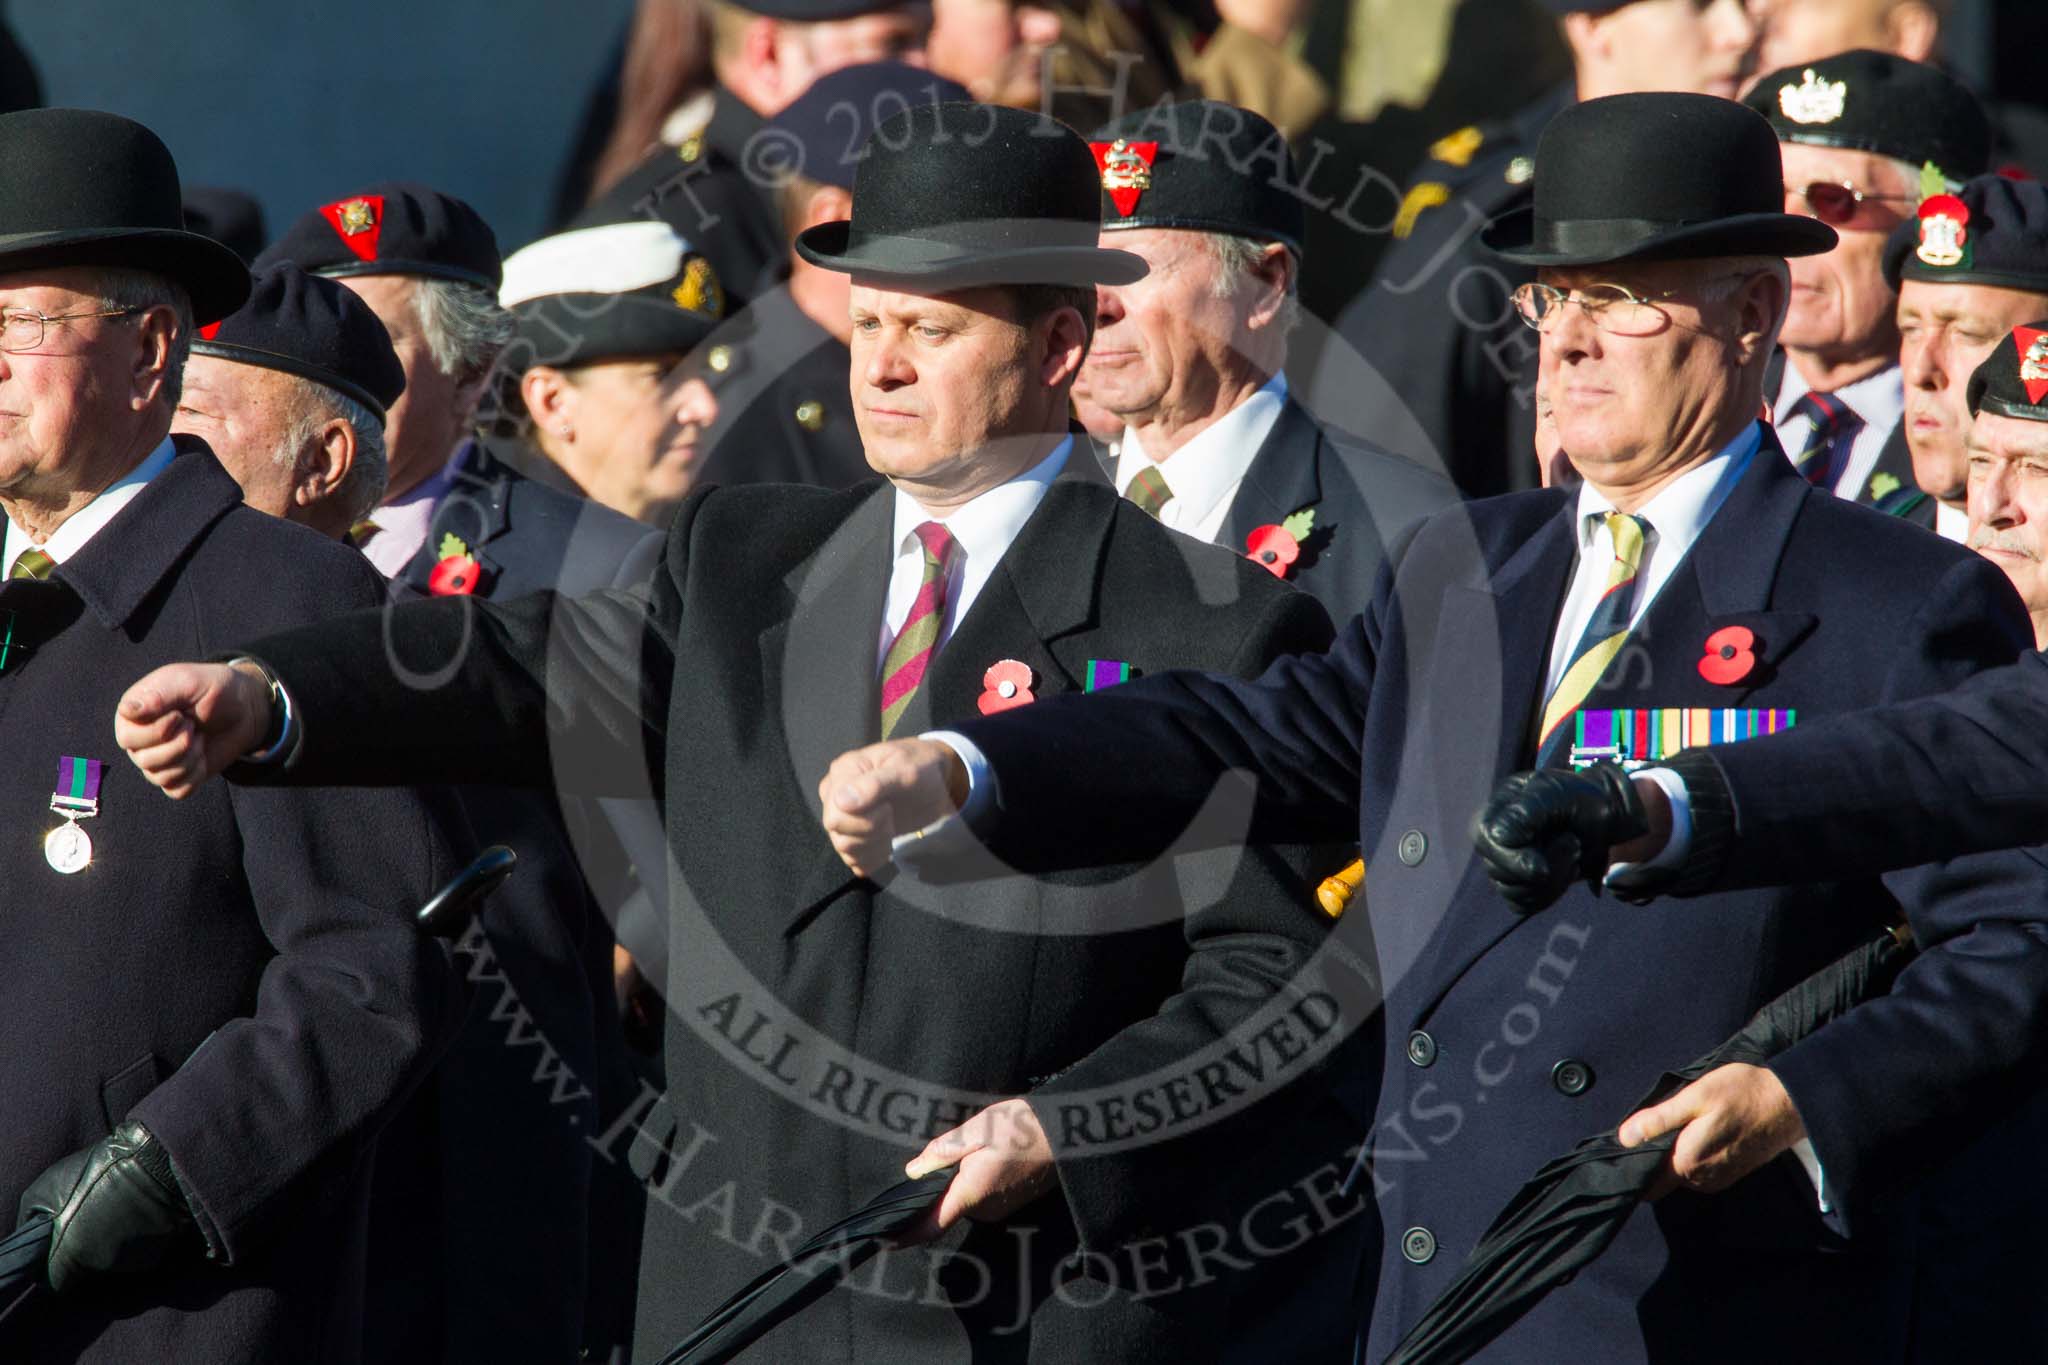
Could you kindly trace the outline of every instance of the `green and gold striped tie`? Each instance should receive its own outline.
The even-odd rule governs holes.
[[[1566,723],[1589,696],[1626,641],[1629,632],[1635,584],[1646,540],[1649,523],[1633,515],[1613,511],[1604,515],[1614,552],[1604,592],[1580,637],[1569,664],[1545,704],[1539,730],[1537,767],[1551,766],[1561,750],[1561,741],[1570,731]]]
[[[1155,519],[1159,517],[1164,506],[1174,495],[1156,464],[1148,464],[1132,479],[1125,492],[1125,497]]]
[[[41,580],[46,579],[55,566],[55,561],[43,550],[32,547],[20,553],[16,558],[9,572],[9,579],[26,579]]]

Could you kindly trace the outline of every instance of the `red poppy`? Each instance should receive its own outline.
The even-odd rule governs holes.
[[[984,672],[984,691],[978,700],[978,708],[982,714],[989,715],[1028,704],[1035,700],[1032,690],[1033,674],[1029,666],[1015,660],[1002,660]]]
[[[1757,661],[1754,653],[1755,637],[1750,628],[1737,625],[1719,628],[1707,638],[1698,668],[1702,678],[1719,685],[1734,685],[1746,679],[1754,669]]]
[[[429,591],[434,595],[469,595],[477,592],[482,573],[473,557],[465,555],[446,557],[438,561],[429,576]]]
[[[1280,524],[1267,524],[1256,528],[1247,536],[1245,557],[1265,568],[1275,576],[1284,579],[1300,554],[1300,542]]]

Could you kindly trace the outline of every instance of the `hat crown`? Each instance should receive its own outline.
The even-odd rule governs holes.
[[[957,102],[917,106],[880,123],[866,144],[854,176],[850,240],[855,244],[876,238],[913,237],[986,246],[1006,245],[1093,246],[1101,224],[1095,159],[1075,131],[1044,115],[984,104]]]
[[[1753,214],[1779,214],[1784,204],[1783,169],[1776,137],[1764,118],[1731,102],[1703,94],[1622,94],[1591,100],[1562,111],[1545,129],[1536,152],[1535,213],[1538,226],[1572,222],[1634,220],[1678,227]]]
[[[405,389],[404,371],[384,326],[369,304],[338,282],[305,272],[292,262],[282,260],[254,273],[249,300],[220,323],[203,328],[193,343],[194,352],[292,373],[339,390],[382,413]]]
[[[0,205],[0,234],[45,233],[114,228],[184,230],[180,182],[173,157],[161,139],[143,125],[114,114],[91,110],[33,109],[0,116],[0,183],[14,188]]]

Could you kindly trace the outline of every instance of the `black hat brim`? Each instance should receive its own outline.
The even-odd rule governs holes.
[[[844,220],[817,225],[800,233],[795,244],[799,256],[822,269],[927,288],[963,288],[996,284],[1117,285],[1131,284],[1148,273],[1145,261],[1133,253],[1092,246],[1048,246],[976,250],[926,238],[895,236],[872,238],[857,245],[850,243],[851,222]]]
[[[1544,240],[1535,240],[1534,208],[1525,208],[1496,222],[1480,235],[1482,244],[1499,257],[1522,265],[1558,267],[1614,264],[1629,261],[1683,260],[1755,255],[1794,257],[1825,254],[1839,243],[1834,229],[1814,218],[1780,213],[1744,214],[1691,225],[1662,226],[1622,220],[1553,225]]]
[[[180,283],[191,297],[195,325],[202,326],[221,320],[241,307],[251,292],[249,270],[231,249],[207,237],[180,230],[110,228],[74,231],[0,234],[0,274],[39,268],[100,267],[131,268],[161,274]]]

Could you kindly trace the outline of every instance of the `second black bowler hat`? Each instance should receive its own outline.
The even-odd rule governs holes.
[[[1101,222],[1098,167],[1086,143],[1068,126],[1038,114],[980,103],[925,104],[878,124],[854,173],[852,220],[818,224],[796,238],[798,255],[822,268],[927,289],[951,289],[990,284],[1126,284],[1144,276],[1146,263],[1134,254],[1097,246]]]
[[[1782,163],[1776,135],[1764,117],[1732,101],[1690,93],[1635,93],[1592,99],[1561,112],[1545,127],[1535,155],[1533,209],[1503,219],[1483,235],[1483,243],[1505,258],[1531,266],[1566,266],[1755,255],[1790,257],[1825,253],[1839,241],[1833,229],[1813,218],[1785,213]]]
[[[101,111],[38,108],[0,116],[0,272],[81,266],[145,269],[177,281],[190,294],[196,323],[209,323],[238,308],[249,292],[248,270],[230,249],[185,227],[179,178],[173,158],[161,139],[141,124]]]

